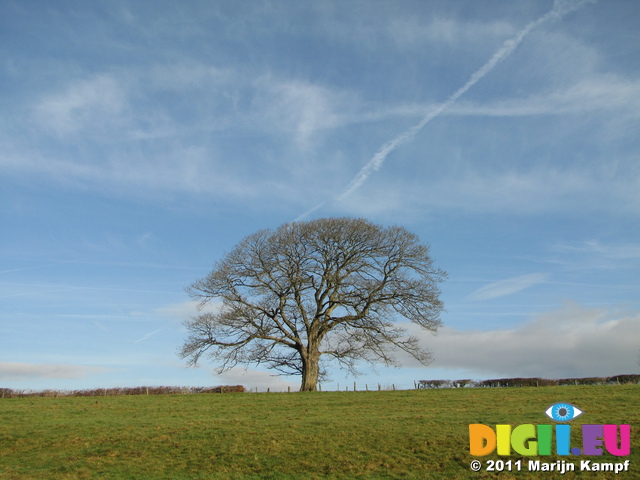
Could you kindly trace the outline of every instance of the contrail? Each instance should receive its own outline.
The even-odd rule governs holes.
[[[555,0],[553,8],[548,12],[527,25],[512,38],[506,41],[502,45],[487,62],[471,75],[468,81],[451,95],[446,101],[425,115],[420,122],[410,128],[384,144],[362,168],[351,181],[343,192],[334,198],[340,202],[364,184],[371,174],[381,168],[388,155],[404,143],[410,140],[430,122],[452,106],[455,102],[513,52],[533,29],[546,22],[559,20],[569,13],[576,10],[589,3],[596,3],[597,0]],[[301,220],[314,211],[322,207],[327,202],[323,202],[308,210],[293,221]]]

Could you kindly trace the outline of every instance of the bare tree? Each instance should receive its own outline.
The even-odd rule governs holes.
[[[205,352],[217,363],[219,373],[241,364],[264,365],[281,373],[302,376],[301,391],[314,391],[323,372],[320,365],[321,357],[333,359],[354,374],[358,361],[381,362],[387,365],[398,365],[394,355],[401,349],[425,365],[431,361],[431,354],[419,345],[416,338],[394,323],[403,317],[434,333],[440,324],[439,314],[442,309],[438,285],[447,275],[433,266],[428,247],[420,243],[418,237],[400,226],[385,228],[363,219],[327,218],[286,224],[275,230],[262,230],[245,238],[215,266],[208,276],[192,284],[187,290],[191,297],[200,301],[200,310],[210,302],[222,299],[222,305],[216,313],[205,312],[185,322],[189,335],[179,353],[194,367]]]

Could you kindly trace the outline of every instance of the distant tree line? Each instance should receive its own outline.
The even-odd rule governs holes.
[[[18,390],[14,390],[6,388],[0,388],[0,398],[25,397],[87,397],[110,396],[135,395],[156,395],[179,394],[231,393],[240,393],[245,392],[244,386],[240,385],[231,386],[225,385],[226,386],[204,387],[181,387],[161,386],[123,387],[77,390],[67,391],[53,390],[49,389],[40,391]]]
[[[460,380],[421,380],[417,382],[418,389],[444,388],[462,388],[466,387],[481,388],[512,387],[564,386],[567,385],[596,385],[619,384],[636,384],[640,383],[640,375],[636,374],[631,374],[627,375],[619,375],[608,377],[594,377],[555,379],[531,378],[505,378],[499,379],[477,380],[466,379]]]

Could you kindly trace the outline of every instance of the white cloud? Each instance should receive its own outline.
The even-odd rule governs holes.
[[[292,133],[296,143],[300,146],[306,147],[316,134],[326,129],[332,128],[340,123],[336,113],[341,109],[339,97],[336,92],[322,86],[302,81],[276,81],[269,79],[259,82],[258,99],[257,106],[260,111],[259,121],[261,128],[271,129],[275,128]]]
[[[211,301],[204,306],[202,310],[198,310],[199,301],[195,300],[190,300],[188,301],[170,305],[156,309],[154,313],[170,319],[179,321],[181,322],[186,320],[201,313],[214,313],[218,312],[222,305],[222,301]]]
[[[420,104],[402,105],[380,103],[377,98],[372,99],[364,97],[361,91],[341,88],[331,85],[310,81],[270,75],[264,75],[245,87],[252,91],[253,101],[248,109],[239,113],[243,123],[249,125],[258,131],[273,135],[284,136],[289,139],[283,145],[285,149],[292,146],[304,150],[321,145],[322,134],[356,125],[366,124],[405,117],[424,116],[426,112],[440,108],[440,104],[424,105]],[[296,169],[301,165],[300,156],[295,155],[296,161],[286,166],[287,170]],[[322,167],[326,168],[326,153],[322,161]],[[331,152],[329,156],[339,155],[342,153]],[[238,77],[237,82],[247,81]]]
[[[612,73],[602,74],[591,72],[588,76],[566,85],[549,87],[540,92],[526,96],[519,96],[496,99],[487,99],[483,101],[464,99],[460,99],[441,113],[442,116],[459,116],[516,117],[558,115],[607,115],[607,118],[615,116],[618,122],[627,121],[635,121],[640,114],[640,83],[631,78],[627,78]],[[441,104],[430,103],[377,104],[371,102],[361,106],[359,115],[352,114],[349,118],[354,122],[370,122],[403,117],[414,118],[422,117],[428,112],[436,110]]]
[[[419,332],[424,339],[424,344],[433,350],[435,361],[430,365],[434,368],[465,369],[478,377],[527,377],[560,378],[602,376],[633,373],[637,371],[638,349],[640,345],[640,311],[626,312],[584,307],[573,303],[568,303],[561,309],[534,317],[530,322],[509,328],[485,331],[477,330],[459,330],[449,327],[441,328],[436,337]]]
[[[11,362],[0,362],[0,380],[19,381],[33,379],[66,379],[83,378],[87,376],[106,372],[111,370],[103,367],[94,367],[63,364],[38,364]]]
[[[484,286],[473,292],[467,297],[471,300],[487,300],[501,297],[513,294],[536,285],[544,282],[547,278],[547,274],[537,273],[514,277],[503,280]]]
[[[378,149],[371,159],[365,164],[351,181],[346,188],[337,198],[341,200],[360,188],[368,179],[371,174],[381,168],[389,155],[402,145],[413,140],[415,136],[421,132],[425,126],[438,117],[487,76],[501,63],[511,56],[524,39],[536,28],[550,20],[558,20],[565,14],[577,8],[583,2],[577,1],[574,6],[569,7],[567,3],[556,3],[551,11],[529,23],[512,37],[505,41],[482,66],[473,72],[465,83],[450,94],[442,104],[432,111],[428,111],[419,122],[388,140],[382,145]]]
[[[121,85],[114,76],[107,74],[101,74],[89,79],[80,80],[73,83],[63,92],[50,95],[41,100],[34,110],[36,121],[47,129],[59,135],[66,135],[73,134],[85,129],[95,130],[97,126],[105,126],[115,121],[117,122],[127,103],[126,95]]]
[[[134,68],[120,69],[83,79],[71,78],[61,90],[46,93],[30,106],[31,118],[14,117],[19,136],[0,135],[0,168],[18,174],[55,179],[61,183],[82,188],[94,187],[111,192],[135,192],[142,194],[181,192],[218,196],[255,204],[254,199],[267,197],[276,201],[300,198],[302,179],[315,178],[327,165],[327,157],[335,156],[335,152],[318,158],[299,155],[299,149],[306,150],[318,140],[323,131],[363,121],[360,111],[361,104],[347,92],[306,81],[215,68],[204,63],[186,62],[176,65],[151,65],[148,70]],[[251,142],[243,144],[242,139],[257,136],[279,140],[277,153],[253,148]],[[223,133],[220,142],[216,135],[230,130],[236,141],[231,145]]]
[[[266,87],[264,95],[270,98],[264,101],[264,116],[279,121],[268,128],[281,128],[295,133],[298,140],[306,140],[316,132],[358,124],[406,118],[419,118],[442,107],[442,103],[379,103],[374,100],[363,100],[353,93],[335,91],[320,85],[284,81]],[[634,80],[611,74],[594,74],[575,83],[524,97],[503,98],[496,100],[489,99],[482,101],[460,99],[441,112],[441,116],[464,116],[509,117],[579,115],[604,115],[608,118],[615,117],[617,122],[634,121],[640,114],[640,84]]]
[[[249,206],[268,202],[282,206],[300,205],[300,211],[321,201],[320,191],[333,195],[341,189],[371,149],[403,129],[394,121],[417,117],[438,109],[439,103],[405,103],[408,97],[400,94],[398,103],[381,102],[378,93],[356,84],[334,84],[273,68],[265,70],[233,63],[214,65],[188,54],[178,62],[104,67],[101,73],[69,80],[65,87],[44,94],[31,110],[40,129],[16,127],[24,138],[0,138],[0,166],[11,171],[52,178],[82,188],[97,188],[112,193],[131,195],[189,193],[229,198]],[[558,171],[474,173],[448,178],[423,176],[429,187],[412,198],[411,180],[398,182],[398,193],[390,189],[350,200],[348,210],[370,214],[394,210],[446,207],[495,211],[546,211],[560,206],[582,204],[582,197],[602,188],[601,177],[588,171]],[[593,74],[594,64],[587,65],[591,75],[571,83],[555,70],[550,77],[561,77],[552,89],[545,84],[529,96],[477,102],[458,99],[441,115],[476,116],[523,116],[530,115],[603,113],[619,122],[640,112],[640,89],[635,81],[620,74]],[[359,28],[366,28],[373,37],[396,41],[402,48],[436,42],[455,45],[456,50],[481,43],[484,54],[473,55],[480,59],[506,38],[514,35],[522,25],[505,20],[469,21],[439,13],[432,15],[406,15],[401,10],[389,15],[382,32],[359,14],[351,13]],[[621,176],[605,186],[609,196],[632,211],[640,211],[640,176]],[[334,38],[329,27],[338,24],[351,43],[357,32],[335,15],[337,6],[316,7],[325,13],[319,23],[328,29],[317,33]],[[352,132],[344,127],[373,122],[370,138],[360,129],[349,143],[343,139]],[[539,47],[546,52],[567,38],[580,47],[580,41],[557,32],[551,44]],[[62,137],[74,135],[74,142],[51,143],[50,131]],[[291,27],[279,18],[279,28],[296,28],[298,34],[311,34],[299,25]],[[390,122],[384,126],[390,137],[379,137],[381,120]],[[264,25],[263,15],[254,13],[254,19]],[[307,206],[300,201],[314,196]],[[443,64],[456,64],[452,57]],[[452,142],[447,136],[442,143]]]

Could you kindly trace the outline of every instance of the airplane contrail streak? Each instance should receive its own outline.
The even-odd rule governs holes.
[[[463,95],[511,54],[531,31],[540,25],[549,21],[557,21],[567,14],[580,8],[587,3],[596,3],[597,0],[556,0],[553,7],[550,11],[528,24],[513,37],[505,41],[489,60],[471,75],[468,81],[451,95],[446,101],[433,110],[427,113],[418,123],[389,141],[383,144],[370,160],[364,165],[347,186],[345,190],[334,198],[339,201],[343,200],[364,184],[371,174],[381,168],[388,155],[404,143],[410,140],[418,133],[431,121],[437,117],[459,100]],[[327,201],[324,201],[300,215],[295,221],[301,220],[324,205]]]

